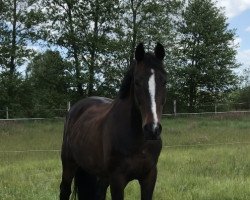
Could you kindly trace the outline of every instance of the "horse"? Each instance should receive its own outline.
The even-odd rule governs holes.
[[[162,127],[160,122],[166,95],[166,72],[164,68],[163,61],[166,53],[162,44],[157,43],[153,52],[146,52],[143,43],[139,43],[135,50],[135,60],[123,78],[117,98],[114,100],[102,97],[88,97],[77,102],[69,111],[66,117],[61,151],[62,171],[62,178],[60,186],[60,200],[69,200],[70,196],[77,196],[79,200],[105,200],[107,188],[110,187],[112,200],[124,200],[124,188],[131,180],[138,180],[140,186],[141,200],[152,200],[157,176],[157,163],[162,147],[162,142],[161,137]],[[74,178],[74,193],[71,192],[71,186]]]

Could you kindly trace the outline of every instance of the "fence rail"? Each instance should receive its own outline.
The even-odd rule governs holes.
[[[250,114],[250,111],[229,111],[227,112],[211,112],[193,113],[174,113],[176,114],[166,113],[162,114],[163,117],[170,117],[187,116],[213,116],[224,115],[231,114],[229,115],[246,114]],[[47,118],[7,118],[9,119],[0,118],[0,122],[1,121],[5,122],[4,121],[8,122],[9,121],[32,121],[41,120],[58,119],[64,119],[64,117],[49,117]]]
[[[208,112],[192,113],[178,113],[166,114],[162,114],[162,115],[167,117],[168,116],[190,116],[195,115],[193,116],[197,115],[195,116],[200,115],[216,115],[231,114],[245,114],[250,113],[250,110],[245,110],[247,111],[235,111],[219,112]]]

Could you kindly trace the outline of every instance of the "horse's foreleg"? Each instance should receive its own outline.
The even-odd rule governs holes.
[[[97,191],[96,195],[95,200],[105,200],[106,198],[107,189],[109,185],[109,184],[108,180],[104,179],[99,179],[97,185]]]
[[[115,176],[111,178],[110,183],[110,187],[112,200],[123,200],[124,198],[124,189],[126,186],[127,182],[126,182],[124,177],[122,176]]]
[[[141,189],[141,200],[152,200],[154,188],[155,186],[157,175],[157,171],[156,167],[152,169],[151,170],[146,176],[139,180],[140,185]]]
[[[69,200],[69,199],[71,192],[71,187],[72,181],[76,171],[76,166],[74,165],[65,165],[65,164],[63,165],[62,180],[60,186],[60,200]]]

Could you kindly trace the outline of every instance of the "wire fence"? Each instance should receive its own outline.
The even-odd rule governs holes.
[[[5,150],[7,151],[4,150],[0,151],[0,153],[27,153],[38,152],[36,153],[43,152],[61,152],[61,150],[57,149],[52,149],[40,150],[36,150],[32,149],[34,150]]]
[[[68,102],[67,105],[59,105],[57,108],[48,106],[49,105],[38,105],[33,108],[28,109],[24,109],[19,106],[21,105],[15,104],[14,104],[10,106],[4,106],[0,105],[0,119],[7,119],[5,120],[11,119],[22,120],[20,119],[26,120],[30,119],[34,119],[39,120],[37,119],[54,118],[60,118],[65,117],[67,113],[70,108],[70,102]]]
[[[212,112],[207,112],[187,113],[178,113],[176,108],[172,109],[176,111],[175,113],[166,113],[162,115],[166,117],[171,116],[188,116],[221,115],[233,115],[233,116],[246,114],[250,114],[250,107],[249,103],[234,103],[235,108],[240,108],[240,109],[230,110],[232,111],[225,111],[223,112],[219,111],[221,106],[227,107],[228,109],[229,110],[231,104],[223,104],[211,105],[209,106],[214,106],[214,111]],[[63,109],[64,108],[56,109],[51,109],[49,110],[55,113],[54,117],[49,116],[45,117],[36,117],[30,118],[26,117],[16,118],[11,118],[9,117],[13,117],[11,113],[11,109],[8,108],[0,110],[0,112],[4,113],[5,114],[5,118],[0,119],[0,121],[16,121],[37,120],[42,120],[54,118],[60,119],[64,118],[70,107],[70,103],[68,103],[67,107]],[[232,142],[226,143],[212,143],[211,144],[207,143],[200,144],[176,145],[164,145],[163,148],[180,148],[201,147],[212,146],[233,145],[250,145],[250,142]],[[0,150],[1,155],[2,154],[21,153],[40,153],[49,152],[60,153],[59,149],[32,149],[28,150]],[[64,113],[61,115],[56,115],[57,110]],[[246,110],[242,110],[243,107],[248,108]],[[241,108],[238,106],[240,105],[244,106]]]
[[[215,143],[199,144],[195,144],[181,145],[183,144],[177,145],[164,145],[163,148],[181,148],[198,147],[216,146],[233,145],[250,145],[250,142],[228,142],[226,143]],[[62,151],[58,149],[52,149],[36,150],[32,149],[34,150],[4,150],[0,151],[0,153],[41,153],[52,152],[59,153]]]
[[[226,103],[208,104],[200,105],[197,112],[187,112],[183,111],[183,109],[178,107],[178,103],[174,100],[172,108],[165,111],[162,117],[175,116],[194,116],[217,115],[241,115],[250,113],[250,102],[232,103]],[[41,106],[34,109],[22,110],[11,107],[12,108],[6,107],[4,108],[0,106],[0,121],[17,121],[24,120],[22,121],[29,120],[39,120],[57,118],[64,118],[70,108],[70,101],[64,107],[62,106],[59,108],[46,108],[46,106]]]
[[[21,121],[38,120],[42,120],[54,118],[60,119],[64,118],[67,112],[68,112],[69,106],[65,108],[55,109],[50,109],[50,112],[54,113],[54,115],[46,115],[43,117],[15,117],[9,108],[4,109],[0,110],[0,111],[4,115],[0,115],[4,119],[0,119],[0,121]],[[0,150],[0,154],[3,160],[7,158],[11,158],[22,155],[26,157],[32,155],[39,156],[43,153],[51,153],[50,155],[56,156],[56,159],[60,160],[60,155],[61,149],[29,149],[17,150],[13,149],[5,150]],[[246,114],[250,113],[250,108],[245,109],[231,110],[230,109],[222,111],[220,109],[220,105],[217,105],[217,109],[215,105],[213,111],[190,113],[178,113],[178,109],[175,107],[176,112],[162,114],[164,117],[193,116],[222,115],[229,114],[234,116],[239,115]],[[162,149],[173,149],[173,151],[181,149],[185,150],[189,148],[200,148],[204,149],[213,147],[226,146],[237,146],[235,147],[246,145],[246,146],[250,145],[250,142],[243,142],[231,141],[233,142],[217,143],[202,143],[186,144],[164,145]],[[36,176],[40,175],[44,175],[44,171],[40,173],[32,174]],[[60,180],[60,178],[53,178],[53,180]],[[240,103],[238,105],[244,105],[246,104]],[[57,114],[58,110],[60,113],[59,115]]]
[[[209,114],[207,115],[214,114],[233,113],[245,113],[250,112],[250,102],[241,102],[237,103],[233,102],[221,103],[208,103],[199,105],[194,108],[195,110],[195,112],[191,112],[189,111],[190,109],[188,105],[179,105],[177,101],[175,100],[174,100],[171,107],[168,106],[165,110],[164,115],[190,115],[197,115],[199,114],[204,115]]]

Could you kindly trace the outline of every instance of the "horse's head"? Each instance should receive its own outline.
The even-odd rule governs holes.
[[[162,129],[162,127],[160,123],[162,114],[163,106],[165,102],[166,90],[166,73],[163,66],[163,61],[165,54],[164,47],[158,42],[155,48],[154,53],[145,53],[144,47],[141,42],[137,47],[135,53],[136,64],[134,70],[134,78],[133,76],[134,84],[134,93],[135,101],[140,111],[142,119],[142,126],[144,133],[146,139],[150,140],[159,139]]]

